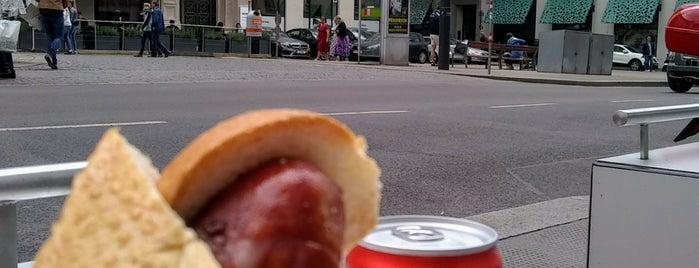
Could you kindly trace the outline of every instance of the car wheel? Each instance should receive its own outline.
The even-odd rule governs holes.
[[[635,71],[640,71],[642,69],[642,65],[641,61],[637,59],[634,59],[629,62],[629,66],[630,70]]]
[[[426,52],[421,50],[418,56],[418,63],[423,64],[427,62],[428,62],[428,56]]]
[[[680,79],[674,80],[676,79],[670,80],[669,78],[668,82],[670,89],[675,92],[680,93],[684,93],[688,91],[692,86],[692,82]]]

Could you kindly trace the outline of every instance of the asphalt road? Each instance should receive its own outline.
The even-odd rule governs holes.
[[[20,79],[0,82],[0,168],[84,160],[106,127],[85,124],[136,123],[140,125],[121,126],[122,133],[145,153],[161,168],[194,137],[220,120],[247,110],[272,107],[295,107],[331,114],[368,139],[369,154],[377,160],[383,171],[382,215],[420,214],[462,217],[563,197],[589,194],[591,165],[595,159],[638,151],[638,127],[614,127],[611,117],[617,109],[696,103],[699,95],[671,93],[668,88],[610,88],[529,84],[414,72],[379,70],[350,63],[317,63],[309,61],[195,58],[175,57],[164,59],[133,58],[126,56],[60,56],[58,71],[50,71],[42,64],[25,66],[19,71]],[[19,202],[19,261],[30,261],[48,234],[50,224],[58,215],[63,197]],[[651,148],[667,146],[686,122],[651,124]]]

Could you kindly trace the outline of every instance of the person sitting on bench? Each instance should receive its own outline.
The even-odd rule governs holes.
[[[511,32],[507,32],[506,35],[507,41],[507,45],[511,45],[516,46],[524,45],[526,43],[525,40],[515,37]],[[505,53],[504,56],[510,58],[523,58],[523,51],[511,51]],[[505,60],[506,65],[507,64],[506,68],[509,69],[514,69],[512,64],[516,61],[514,60]]]

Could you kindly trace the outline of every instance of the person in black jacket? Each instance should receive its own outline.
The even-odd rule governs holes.
[[[428,20],[428,29],[430,36],[430,61],[432,66],[436,66],[436,61],[437,51],[439,43],[439,22],[441,14],[440,9],[436,9],[430,16]]]
[[[653,64],[652,60],[655,55],[655,45],[652,41],[652,37],[650,35],[646,37],[646,42],[643,46],[642,52],[644,59],[644,70],[649,71],[647,72],[652,72]]]

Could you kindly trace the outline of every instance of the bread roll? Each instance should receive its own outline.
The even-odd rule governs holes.
[[[72,267],[195,267],[206,268],[219,266],[205,243],[198,239],[194,231],[186,227],[182,219],[174,212],[156,189],[154,181],[159,175],[149,159],[132,146],[114,129],[110,129],[104,135],[89,158],[87,167],[76,175],[72,184],[72,192],[67,198],[58,220],[53,224],[50,237],[42,246],[35,259],[34,268]]]
[[[223,121],[199,136],[178,154],[165,168],[157,184],[160,191],[173,208],[188,222],[222,190],[243,174],[273,159],[285,158],[305,161],[315,166],[341,187],[345,214],[345,227],[343,245],[343,251],[347,252],[375,226],[379,211],[380,187],[379,179],[380,171],[374,160],[366,155],[367,146],[364,138],[353,134],[349,128],[333,118],[308,111],[288,109],[274,109],[248,112]]]

